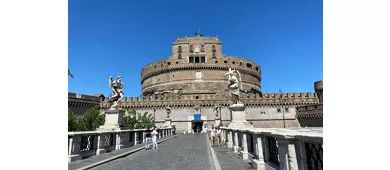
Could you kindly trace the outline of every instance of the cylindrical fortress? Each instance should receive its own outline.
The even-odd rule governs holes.
[[[205,94],[226,94],[227,90],[227,76],[224,76],[229,68],[239,70],[242,82],[243,90],[249,93],[261,93],[261,73],[260,66],[255,62],[242,58],[230,56],[224,56],[222,53],[222,44],[217,37],[207,37],[197,36],[193,37],[178,38],[172,45],[172,55],[168,58],[151,63],[144,67],[141,72],[142,96],[161,94],[178,94],[182,95]]]
[[[314,88],[315,92],[318,97],[320,103],[323,103],[323,81],[321,80],[314,83]]]

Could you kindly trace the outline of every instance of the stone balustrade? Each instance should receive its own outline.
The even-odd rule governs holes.
[[[226,142],[228,148],[232,148],[235,152],[239,152],[241,158],[250,161],[254,169],[259,170],[307,170],[316,169],[323,170],[323,137],[322,128],[307,128],[291,129],[269,128],[232,129],[224,127],[221,127],[221,132],[223,137],[222,141]]]
[[[147,129],[135,129],[131,130],[107,131],[97,131],[75,132],[68,132],[68,162],[71,162],[79,160],[90,157],[90,156],[103,154],[107,152],[137,145],[145,142],[145,133]],[[158,128],[158,138],[163,138],[172,135],[172,128]]]

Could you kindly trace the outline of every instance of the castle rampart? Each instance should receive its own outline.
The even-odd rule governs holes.
[[[77,116],[81,116],[82,115],[88,110],[93,107],[98,107],[100,106],[100,102],[104,100],[104,96],[102,95],[98,95],[90,96],[92,95],[87,95],[72,93],[69,92],[68,95],[68,108],[70,108]]]
[[[201,107],[212,107],[216,104],[227,107],[231,104],[229,96],[226,94],[224,95],[188,95],[184,96],[174,95],[159,95],[136,97],[130,97],[126,98],[120,103],[120,107],[125,108],[147,108],[160,107],[165,108],[166,105],[168,105],[172,108],[187,107],[193,107],[198,104]],[[261,95],[259,94],[243,94],[243,100],[246,106],[267,107],[280,107],[281,105],[288,106],[296,106],[312,104],[318,103],[318,100],[315,94],[311,93],[282,93],[282,100],[280,100],[280,93],[266,93]],[[108,108],[107,102],[106,100],[100,103],[101,108]]]

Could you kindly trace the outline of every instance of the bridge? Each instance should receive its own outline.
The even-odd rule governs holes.
[[[178,169],[182,170],[191,169],[214,170],[237,170],[244,169],[267,170],[323,170],[323,151],[322,147],[323,141],[322,128],[297,128],[293,129],[277,128],[258,128],[236,129],[221,127],[221,147],[217,147],[217,141],[212,145],[205,133],[196,134],[172,134],[171,128],[163,128],[159,129],[158,141],[159,145],[159,149],[153,149],[145,150],[145,129],[126,130],[103,132],[96,131],[88,132],[68,132],[69,151],[68,156],[68,169],[74,170],[79,169],[108,170],[106,169],[121,170],[155,170]]]

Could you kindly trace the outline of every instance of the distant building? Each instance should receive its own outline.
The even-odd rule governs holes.
[[[163,125],[165,120],[166,112],[166,106],[171,106],[171,112],[172,124],[176,125],[177,131],[191,131],[193,126],[193,122],[201,123],[210,127],[215,124],[214,106],[217,104],[221,107],[220,111],[221,123],[226,126],[230,121],[230,111],[228,107],[231,103],[227,88],[227,78],[223,75],[231,68],[236,69],[241,73],[243,85],[243,99],[244,103],[247,107],[247,121],[252,123],[256,127],[299,127],[299,123],[296,117],[296,107],[310,105],[320,103],[315,93],[308,92],[300,93],[263,93],[261,89],[261,68],[257,63],[240,57],[224,55],[222,51],[222,43],[218,37],[205,37],[198,34],[194,37],[177,38],[172,45],[172,55],[168,58],[163,59],[149,64],[144,67],[141,72],[141,82],[142,88],[140,96],[124,98],[120,106],[122,108],[135,110],[139,112],[147,112],[156,116],[157,126]],[[100,108],[105,109],[108,107],[106,99],[100,102]],[[95,98],[95,106],[98,98]]]

